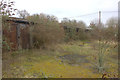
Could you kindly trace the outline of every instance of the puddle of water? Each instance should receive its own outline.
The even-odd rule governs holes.
[[[72,65],[75,64],[75,65],[78,64],[85,63],[89,63],[89,61],[85,58],[88,56],[76,54],[68,54],[66,55],[58,57],[61,59],[61,62],[67,62],[67,63]]]

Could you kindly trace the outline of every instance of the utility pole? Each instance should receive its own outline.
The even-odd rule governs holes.
[[[101,11],[99,11],[99,26],[101,23]]]

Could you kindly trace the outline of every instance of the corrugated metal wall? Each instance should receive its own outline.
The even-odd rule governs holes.
[[[27,24],[22,23],[18,23],[10,21],[8,21],[9,27],[7,25],[8,28],[3,29],[3,35],[9,40],[7,41],[9,45],[12,49],[13,50],[21,49],[25,49],[30,48],[30,40],[29,29],[29,25]],[[3,26],[5,26],[4,23]]]

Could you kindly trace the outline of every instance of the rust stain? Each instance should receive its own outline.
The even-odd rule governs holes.
[[[16,18],[11,19],[11,18],[5,21],[7,22],[4,22],[8,24],[7,27],[8,28],[3,28],[3,36],[4,36],[8,39],[7,42],[11,48],[12,50],[16,50],[20,48],[19,47],[20,45],[22,49],[25,49],[30,48],[30,42],[29,27],[30,27],[29,22],[25,20],[21,20],[21,18],[19,21],[18,17],[16,21]],[[3,26],[5,26],[4,23]]]

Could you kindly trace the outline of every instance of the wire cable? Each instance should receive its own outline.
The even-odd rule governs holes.
[[[87,14],[78,16],[67,17],[59,18],[57,19],[69,18],[69,19],[72,18],[77,18],[75,17],[79,18],[78,17],[90,16],[88,15],[98,14],[98,12],[94,12],[94,13]],[[113,13],[118,12],[120,11],[101,11],[101,13]]]

